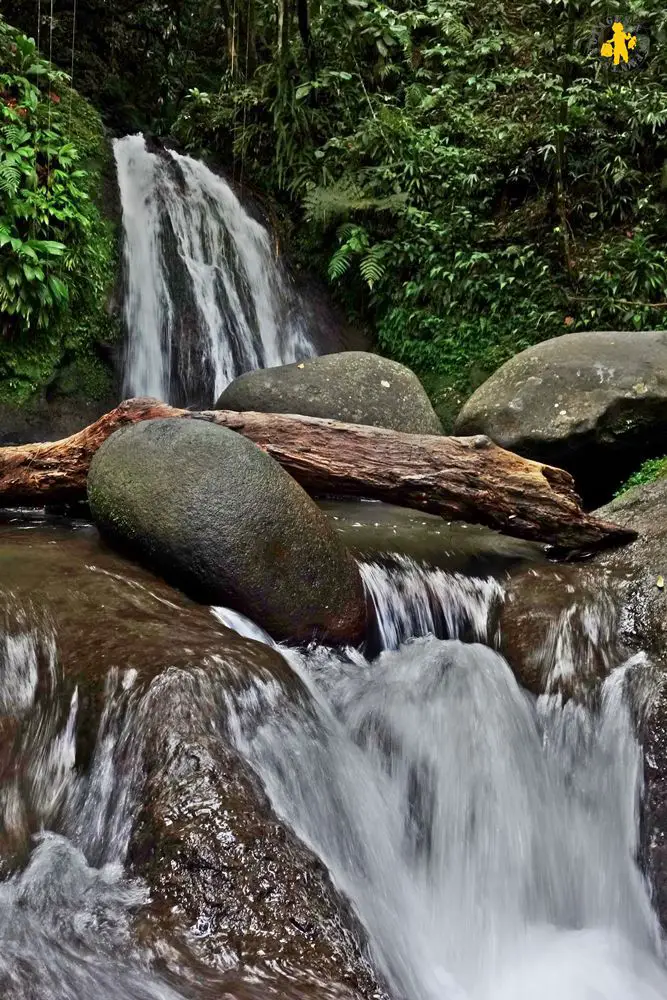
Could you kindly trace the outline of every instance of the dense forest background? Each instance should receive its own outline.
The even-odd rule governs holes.
[[[417,369],[445,420],[464,396],[509,356],[536,341],[576,329],[661,329],[667,320],[667,8],[656,0],[615,6],[596,0],[392,0],[86,0],[65,0],[42,0],[0,0],[0,14],[37,44],[43,60],[28,52],[19,66],[15,35],[5,26],[0,133],[0,312],[5,311],[5,373],[25,396],[39,385],[58,358],[114,335],[102,303],[114,250],[99,189],[108,168],[99,114],[109,135],[148,130],[222,166],[237,183],[263,195],[296,266],[313,268],[326,278],[350,317],[370,330],[379,350]],[[599,54],[599,28],[615,15],[641,30],[642,51],[651,46],[642,69],[616,72]],[[21,145],[15,127],[23,127],[25,148],[43,145],[34,176],[8,181],[2,165]],[[41,227],[10,208],[25,193],[42,198]],[[23,312],[10,317],[8,303],[19,286],[27,290]],[[20,260],[14,240],[40,244]],[[66,189],[54,214],[55,182]],[[21,78],[32,88],[27,107]]]

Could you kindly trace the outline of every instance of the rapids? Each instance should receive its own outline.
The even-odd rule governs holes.
[[[144,803],[149,756],[185,719],[205,740],[213,774],[233,746],[259,778],[278,817],[324,862],[340,892],[350,901],[380,981],[394,1000],[658,1000],[667,996],[667,974],[661,932],[637,858],[642,767],[629,693],[650,669],[643,656],[618,662],[591,702],[532,697],[519,688],[509,666],[493,648],[500,583],[427,569],[407,559],[363,566],[364,579],[378,617],[378,653],[276,647],[257,624],[223,608],[207,614],[143,575],[114,571],[85,529],[76,543],[54,528],[34,527],[10,538],[18,557],[1,561],[0,685],[0,994],[7,1000],[220,1000],[226,996],[367,996],[263,969],[241,971],[231,951],[210,968],[170,935],[169,924],[149,921],[151,887],[130,859],[133,831]],[[82,545],[84,580],[94,580],[99,619],[84,616],[90,634],[68,639],[67,605],[88,600],[71,573],[56,572],[49,601],[29,573],[31,544],[40,555]],[[100,683],[89,689],[82,667],[87,662]],[[193,945],[209,931],[201,926],[189,929]],[[133,629],[122,595],[143,627]],[[113,623],[102,628],[106,605],[113,608]],[[152,667],[141,672],[142,648]],[[92,732],[82,753],[82,732]]]

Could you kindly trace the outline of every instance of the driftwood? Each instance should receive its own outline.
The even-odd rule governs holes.
[[[496,446],[485,437],[461,438],[412,434],[303,416],[224,411],[188,412],[151,399],[129,399],[77,434],[59,441],[0,448],[0,503],[7,505],[69,503],[85,499],[87,473],[94,453],[108,436],[124,425],[155,418],[203,419],[242,433],[273,457],[309,492],[377,499],[441,515],[445,518],[483,524],[518,537],[544,542],[566,551],[595,549],[632,540],[637,534],[584,513],[571,476],[562,470],[530,461]]]

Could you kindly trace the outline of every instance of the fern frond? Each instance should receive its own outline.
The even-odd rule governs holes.
[[[325,223],[333,219],[353,212],[364,211],[397,211],[406,204],[407,195],[399,194],[380,199],[368,197],[357,183],[345,180],[326,187],[316,187],[309,191],[303,201],[305,213],[308,220]]]
[[[349,247],[346,243],[334,253],[329,262],[328,269],[328,275],[331,280],[338,280],[349,270],[351,262],[351,252]]]
[[[19,189],[21,178],[21,172],[15,165],[0,161],[0,191],[11,195],[15,195]]]
[[[383,244],[375,244],[362,259],[359,266],[360,273],[363,278],[371,289],[385,275],[385,267],[382,259],[386,252],[386,246]]]

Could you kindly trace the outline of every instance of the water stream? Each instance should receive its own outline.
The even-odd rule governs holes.
[[[116,139],[114,146],[123,217],[125,278],[124,315],[128,336],[123,392],[125,396],[153,396],[178,405],[212,405],[228,383],[242,372],[294,362],[316,354],[300,300],[276,255],[270,234],[262,224],[248,214],[226,180],[199,161],[170,150],[149,149],[142,134]]]
[[[394,1000],[656,1000],[667,996],[667,974],[660,931],[637,858],[641,758],[626,694],[629,678],[646,668],[642,656],[616,666],[591,705],[529,696],[519,688],[507,663],[491,647],[494,605],[503,595],[497,582],[459,577],[404,561],[364,566],[364,577],[379,617],[380,655],[368,660],[360,651],[280,650],[301,683],[302,697],[288,697],[284,686],[256,677],[229,684],[229,654],[197,671],[197,681],[178,690],[178,709],[200,719],[202,730],[231,739],[261,779],[278,814],[322,859],[364,926],[374,962]],[[0,857],[7,872],[0,886],[0,994],[8,1000],[169,1000],[230,995],[175,972],[136,937],[134,920],[146,902],[146,886],[126,874],[128,841],[142,797],[146,735],[182,671],[171,669],[142,689],[132,668],[109,671],[93,753],[85,770],[74,766],[74,740],[84,712],[77,688],[63,699],[57,654],[58,635],[35,609],[16,605],[0,628],[0,725],[13,714],[21,720],[11,768],[4,761],[0,786]],[[223,609],[215,609],[217,619],[252,639],[273,645],[259,626]],[[14,848],[22,828],[44,831],[18,861]]]

